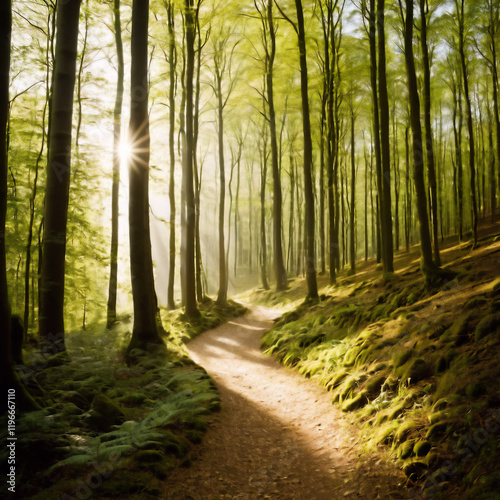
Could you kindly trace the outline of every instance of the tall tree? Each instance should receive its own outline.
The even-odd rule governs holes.
[[[114,125],[113,142],[112,200],[111,203],[112,208],[111,223],[112,223],[111,232],[110,273],[108,297],[107,310],[107,329],[111,328],[116,321],[116,311],[118,268],[118,234],[119,212],[119,198],[120,164],[121,121],[124,87],[124,66],[123,47],[121,29],[120,6],[120,0],[114,0],[113,10],[114,22],[114,30],[117,59],[117,83],[115,103],[113,118]]]
[[[466,104],[467,116],[467,126],[469,138],[469,168],[472,217],[473,242],[474,248],[477,244],[477,236],[478,214],[476,191],[475,141],[471,100],[469,86],[469,68],[467,63],[466,50],[466,42],[468,29],[466,25],[466,21],[465,0],[455,0],[455,11],[458,33],[458,49],[460,58],[463,82],[464,95]]]
[[[421,23],[420,37],[424,75],[424,120],[426,140],[426,148],[428,179],[430,194],[430,202],[432,229],[433,239],[434,261],[436,265],[440,266],[439,237],[438,208],[436,173],[434,154],[431,108],[431,67],[427,37],[428,23],[428,17],[430,20],[430,14],[428,0],[419,0]]]
[[[424,176],[424,164],[422,134],[420,119],[420,103],[418,93],[417,81],[413,51],[413,41],[414,7],[413,0],[406,0],[406,17],[403,13],[402,0],[399,0],[401,15],[403,21],[404,35],[404,51],[407,73],[408,94],[410,106],[410,115],[413,143],[413,171],[414,183],[417,199],[416,201],[420,233],[421,263],[421,268],[427,280],[431,280],[435,267],[432,257],[432,249],[428,219],[427,199]]]
[[[391,196],[390,151],[390,122],[389,107],[387,87],[386,64],[385,21],[385,0],[377,0],[378,55],[378,85],[380,112],[380,128],[381,160],[382,164],[381,173],[381,192],[382,196],[381,201],[381,226],[383,261],[384,273],[390,273],[394,271],[393,258],[393,242]]]
[[[9,85],[11,44],[12,6],[11,0],[0,3],[0,388],[5,397],[0,410],[0,414],[4,414],[7,410],[7,396],[13,389],[15,394],[17,409],[26,410],[37,408],[36,404],[21,384],[14,368],[11,350],[11,312],[8,294],[6,266],[6,243],[5,239],[6,229],[8,161],[7,152],[7,126],[9,103]]]
[[[307,54],[303,8],[301,0],[295,0],[296,13],[297,19],[296,23],[286,16],[279,6],[280,13],[289,21],[297,35],[299,51],[301,91],[303,135],[303,162],[304,184],[305,212],[305,225],[306,278],[308,290],[308,298],[313,299],[318,298],[318,292],[316,275],[315,236],[315,212],[312,175],[313,163],[313,149],[311,133],[310,115],[308,87]]]
[[[228,268],[225,253],[224,230],[225,208],[225,166],[224,143],[224,111],[235,85],[236,81],[232,75],[232,61],[237,42],[229,49],[229,44],[232,33],[231,28],[224,29],[222,28],[219,35],[214,41],[214,49],[213,60],[214,64],[213,73],[213,88],[217,102],[217,123],[219,166],[220,186],[219,209],[219,287],[217,297],[217,302],[221,304],[225,303],[227,299],[228,279]],[[228,85],[227,89],[223,89],[223,81],[227,77]]]
[[[164,345],[157,328],[157,301],[154,286],[153,264],[152,260],[149,217],[149,176],[150,142],[148,104],[148,46],[149,0],[133,0],[132,13],[131,62],[131,94],[129,132],[132,153],[129,159],[129,221],[131,278],[134,309],[134,320],[132,336],[126,352],[130,355],[133,349],[150,350],[156,346]]]
[[[41,350],[46,352],[57,353],[65,350],[64,335],[64,290],[65,276],[66,230],[70,181],[73,98],[75,84],[80,0],[68,0],[57,5],[57,37],[55,51],[55,61],[49,133],[46,192],[44,216],[43,255],[41,274],[41,296],[39,312]]]
[[[200,314],[197,306],[196,297],[195,247],[195,200],[193,184],[193,158],[194,144],[193,121],[194,114],[193,109],[194,88],[193,87],[195,52],[194,46],[196,30],[193,4],[193,0],[186,0],[184,13],[186,34],[186,108],[185,112],[186,120],[186,139],[185,143],[186,151],[184,156],[183,173],[183,184],[185,199],[185,217],[186,223],[184,227],[186,237],[182,239],[185,246],[182,250],[184,265],[185,311],[188,317],[196,317]]]
[[[264,65],[265,67],[268,115],[267,115],[270,131],[271,153],[271,162],[273,182],[273,233],[274,267],[276,283],[276,289],[279,291],[287,288],[287,283],[286,272],[283,259],[282,240],[282,201],[281,178],[279,166],[276,124],[276,114],[274,102],[274,77],[273,75],[276,52],[276,33],[277,29],[273,17],[273,0],[267,0],[267,5],[260,7],[258,3],[254,1],[256,8],[260,15],[262,23],[262,34],[265,57]]]
[[[175,143],[174,139],[175,135],[175,69],[176,65],[175,42],[175,25],[174,6],[173,1],[169,0],[164,4],[167,11],[167,22],[169,37],[168,62],[169,64],[169,161],[170,165],[169,174],[169,204],[170,208],[169,221],[169,270],[167,290],[167,305],[169,309],[175,309],[174,289],[175,275],[176,242],[175,227],[176,210],[175,197]]]

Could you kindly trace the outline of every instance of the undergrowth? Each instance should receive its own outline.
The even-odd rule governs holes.
[[[184,342],[232,317],[242,314],[246,310],[238,304],[230,303],[224,308],[209,302],[202,305],[201,318],[189,322],[177,311],[163,314],[163,324],[168,335],[165,339],[168,355],[140,356],[137,363],[129,367],[124,362],[124,351],[130,339],[131,326],[125,317],[111,330],[105,330],[103,326],[67,335],[67,354],[45,359],[35,352],[25,353],[26,366],[20,368],[20,374],[43,409],[18,416],[16,430],[17,443],[16,492],[17,497],[38,499],[71,498],[158,498],[161,494],[161,482],[172,468],[189,461],[189,452],[193,445],[199,443],[207,426],[210,413],[220,408],[220,401],[215,387],[206,372],[187,357]],[[7,464],[7,451],[5,447],[0,452],[0,463]],[[2,425],[2,432],[7,431],[7,425]]]
[[[500,394],[498,357],[500,349],[500,284],[497,275],[476,270],[468,262],[463,272],[454,275],[454,279],[440,289],[429,291],[414,270],[380,278],[363,275],[364,281],[348,279],[331,288],[318,302],[305,302],[287,313],[262,337],[261,344],[265,353],[272,355],[286,366],[294,367],[307,377],[315,379],[332,393],[332,400],[360,424],[364,442],[368,448],[387,446],[408,478],[408,486],[424,498],[450,498],[483,499],[496,498],[500,491],[500,476],[497,465],[500,458]]]

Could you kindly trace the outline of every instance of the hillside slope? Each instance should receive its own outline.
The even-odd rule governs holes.
[[[418,248],[397,255],[394,275],[383,277],[373,261],[365,263],[355,276],[341,278],[336,286],[323,288],[320,300],[305,302],[283,316],[262,339],[262,348],[285,365],[294,367],[307,377],[313,378],[332,392],[332,400],[362,426],[363,439],[367,447],[388,446],[397,464],[403,469],[414,492],[424,498],[491,499],[500,496],[500,475],[497,464],[500,457],[500,367],[498,360],[500,349],[500,241],[498,226],[483,227],[478,248],[450,241],[442,253],[444,267],[457,273],[457,277],[438,290],[425,290],[419,266]],[[290,290],[272,298],[269,292],[257,292],[252,299],[285,303],[303,287],[302,280],[295,280]]]

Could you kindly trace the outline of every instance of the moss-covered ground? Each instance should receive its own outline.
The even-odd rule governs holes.
[[[206,372],[187,358],[183,343],[205,330],[215,327],[229,318],[243,314],[245,308],[232,302],[221,308],[210,301],[201,305],[201,318],[189,322],[180,311],[162,312],[163,325],[168,335],[164,338],[168,353],[139,357],[139,362],[131,366],[125,365],[124,352],[130,338],[131,325],[125,317],[110,331],[99,325],[85,331],[68,333],[66,341],[68,354],[45,358],[35,351],[25,352],[26,366],[20,367],[20,374],[42,409],[18,416],[16,423],[16,498],[54,499],[95,498],[145,499],[158,497],[161,492],[161,483],[172,468],[189,462],[190,449],[200,441],[208,423],[211,412],[218,410],[221,404],[216,389]],[[8,448],[0,449],[0,463],[7,464]],[[1,427],[3,434],[8,430],[4,421]]]
[[[444,267],[457,273],[454,278],[435,289],[426,289],[419,267],[418,249],[397,254],[394,274],[383,276],[374,262],[363,263],[353,277],[342,271],[336,285],[323,287],[319,300],[304,302],[286,313],[262,339],[262,349],[285,365],[294,367],[307,377],[313,378],[332,392],[332,402],[339,405],[361,429],[365,447],[388,447],[397,465],[403,469],[408,479],[408,487],[423,498],[491,499],[500,497],[500,363],[500,246],[497,227],[485,229],[477,249],[450,241],[442,252]],[[283,304],[301,289],[304,297],[304,280],[293,280],[290,290],[271,300]],[[252,298],[270,305],[266,291],[255,291]]]

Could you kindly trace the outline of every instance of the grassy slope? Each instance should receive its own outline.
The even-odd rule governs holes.
[[[244,312],[244,308],[233,303],[223,308],[208,301],[201,306],[202,316],[197,321],[186,322],[179,311],[162,314],[164,327],[170,333],[166,339],[168,354],[146,357],[136,365],[128,367],[124,364],[123,351],[130,338],[130,324],[123,322],[111,331],[106,331],[102,325],[83,332],[75,332],[66,336],[69,355],[43,359],[33,353],[25,353],[29,361],[24,371],[30,379],[29,388],[42,406],[42,410],[18,416],[16,430],[17,441],[16,452],[17,498],[51,499],[56,498],[110,498],[157,498],[161,493],[161,482],[172,468],[189,460],[189,449],[201,440],[210,413],[220,407],[217,391],[205,371],[186,357],[183,343],[198,334]],[[6,448],[0,451],[0,463],[7,464]],[[1,429],[4,433],[8,426],[3,422]]]
[[[363,438],[368,447],[387,446],[408,477],[408,485],[418,494],[431,498],[490,499],[500,496],[500,474],[497,469],[500,456],[500,366],[498,362],[500,351],[500,244],[497,227],[484,228],[479,248],[473,251],[468,246],[449,242],[442,255],[446,267],[459,273],[458,277],[439,290],[425,291],[419,267],[418,249],[397,255],[395,275],[383,278],[373,262],[361,264],[357,275],[347,278],[342,274],[336,287],[322,289],[321,301],[305,303],[286,313],[262,339],[262,348],[284,364],[295,367],[305,376],[314,378],[332,392],[332,400],[361,425]],[[289,291],[276,296],[261,290],[253,293],[252,299],[268,305],[292,303],[305,287],[303,279],[295,279]]]

